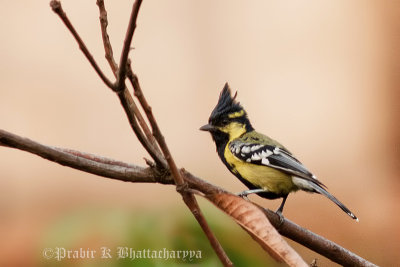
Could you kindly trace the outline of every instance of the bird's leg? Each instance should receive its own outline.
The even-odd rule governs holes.
[[[246,190],[236,194],[238,195],[238,196],[243,198],[247,200],[250,200],[247,197],[247,195],[251,194],[264,192],[268,192],[267,190],[259,188],[260,189],[256,189]]]
[[[280,220],[280,226],[284,221],[284,217],[282,213],[283,212],[283,208],[285,204],[286,200],[288,196],[287,194],[285,197],[284,195],[282,202],[280,206],[276,211],[276,214],[279,216]]]

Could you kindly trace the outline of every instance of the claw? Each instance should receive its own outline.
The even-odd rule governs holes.
[[[237,195],[247,200],[250,200],[247,197],[247,195],[252,194],[264,192],[268,192],[264,189],[259,189],[261,188],[257,189],[246,190],[236,194]]]
[[[247,191],[242,191],[244,192],[237,193],[236,195],[248,201],[250,201],[248,197],[246,196],[248,195]]]
[[[285,219],[283,215],[281,210],[279,208],[275,213],[279,216],[279,220],[280,222],[278,228],[284,223]]]

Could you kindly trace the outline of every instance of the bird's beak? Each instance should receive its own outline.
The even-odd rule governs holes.
[[[214,131],[216,129],[213,125],[207,124],[201,127],[200,128],[201,131]]]

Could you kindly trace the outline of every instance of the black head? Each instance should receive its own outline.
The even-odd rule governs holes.
[[[221,138],[226,137],[229,139],[237,137],[246,132],[252,131],[253,129],[248,119],[246,112],[240,104],[240,103],[235,100],[237,93],[232,97],[231,91],[227,82],[220,94],[218,102],[216,106],[212,112],[209,118],[209,123],[201,127],[200,130],[209,131],[212,135],[215,141]]]

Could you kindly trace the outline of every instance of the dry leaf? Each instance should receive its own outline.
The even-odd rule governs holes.
[[[257,241],[270,255],[278,261],[284,262],[290,266],[308,266],[295,250],[289,246],[287,242],[283,238],[271,224],[263,212],[257,207],[250,202],[232,194],[224,193],[216,193],[218,194],[207,195],[206,198],[231,217],[243,228],[251,235],[253,239]]]

